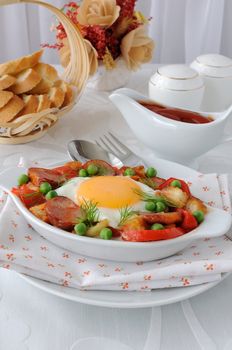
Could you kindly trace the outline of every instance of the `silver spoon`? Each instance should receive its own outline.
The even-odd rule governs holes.
[[[68,149],[68,153],[72,160],[76,160],[79,161],[84,162],[87,160],[98,159],[103,160],[109,163],[114,166],[120,167],[124,165],[123,164],[120,159],[111,153],[104,150],[104,149],[97,145],[91,142],[84,140],[73,140],[68,143],[67,147]]]

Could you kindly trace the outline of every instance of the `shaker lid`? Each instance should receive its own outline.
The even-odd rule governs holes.
[[[205,54],[207,55],[202,55],[197,57],[193,63],[191,65],[192,68],[196,70],[199,74],[211,77],[221,78],[228,77],[232,77],[232,59],[228,57],[218,54]]]
[[[156,73],[150,78],[150,83],[155,85],[161,88],[179,91],[185,91],[197,89],[203,86],[203,82],[201,78],[197,72],[193,69],[186,65],[182,64],[175,64],[171,65],[165,65],[158,68]]]

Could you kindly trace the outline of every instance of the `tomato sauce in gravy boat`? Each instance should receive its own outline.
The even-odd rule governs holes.
[[[225,111],[216,113],[192,111],[203,117],[208,118],[210,122],[197,124],[175,120],[152,111],[141,104],[140,102],[147,103],[153,103],[149,98],[131,89],[123,88],[115,91],[109,96],[110,99],[119,110],[136,137],[148,147],[153,150],[158,157],[184,164],[189,164],[196,158],[207,152],[218,145],[225,142],[232,140],[232,137],[226,137],[224,134],[225,125],[229,116],[232,115],[232,105]],[[171,107],[162,106],[160,107],[169,110],[174,109]],[[179,113],[183,113],[182,109]]]

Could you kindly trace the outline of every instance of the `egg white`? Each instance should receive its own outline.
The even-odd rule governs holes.
[[[77,197],[78,190],[81,184],[86,181],[90,179],[90,177],[75,177],[70,180],[62,186],[56,189],[57,195],[66,197],[70,199],[78,205],[80,204],[78,200],[78,195]],[[113,227],[117,227],[120,221],[120,211],[117,207],[117,209],[102,207],[97,206],[99,213],[99,220],[107,219],[109,221],[109,225]],[[142,183],[130,179],[131,181],[136,183],[144,193],[149,194],[153,194],[154,196],[155,191],[148,186]],[[137,211],[145,211],[145,202],[141,201],[129,206],[134,210]]]

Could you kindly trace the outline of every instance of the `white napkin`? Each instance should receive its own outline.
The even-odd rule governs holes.
[[[199,240],[186,249],[171,257],[151,262],[123,263],[102,260],[81,256],[56,246],[46,240],[33,230],[20,213],[8,195],[1,190],[0,195],[0,267],[16,270],[21,273],[65,286],[88,290],[104,290],[145,291],[158,288],[180,287],[193,285],[220,280],[223,273],[232,271],[232,241],[225,236],[213,239]],[[231,210],[227,179],[226,175],[207,174],[209,175],[199,175],[189,181],[192,193],[202,199],[210,205],[229,211]]]

